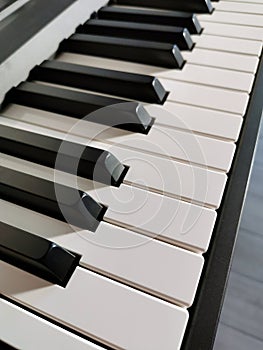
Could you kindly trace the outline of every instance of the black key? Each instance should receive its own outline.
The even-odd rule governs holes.
[[[165,26],[161,25],[140,23],[132,22],[127,22],[106,20],[96,19],[91,19],[83,25],[78,28],[78,32],[83,33],[91,34],[125,38],[160,42],[169,43],[177,45],[180,50],[191,50],[194,44],[192,40],[189,32],[186,28],[171,26]]]
[[[1,180],[0,187],[0,198],[40,213],[82,228],[92,231],[96,230],[105,213],[106,208],[94,200],[86,193],[77,189],[59,184],[54,184],[53,182],[1,166],[0,167],[0,176]]]
[[[101,19],[130,22],[134,22],[164,25],[167,26],[177,26],[185,28],[192,34],[200,34],[202,30],[201,26],[195,14],[186,12],[174,11],[162,11],[140,8],[135,8],[115,7],[107,6],[103,7],[98,11],[97,16],[100,20]]]
[[[163,43],[131,39],[127,39],[105,36],[100,36],[84,34],[75,34],[63,42],[60,47],[62,51],[105,57],[140,63],[145,64],[170,68],[182,68],[184,61],[182,56],[177,46],[172,44]]]
[[[0,225],[0,258],[3,261],[55,284],[65,287],[78,265],[80,259],[79,255],[70,252],[53,242],[33,234],[1,222]]]
[[[17,348],[15,348],[8,344],[4,342],[0,339],[0,349],[3,350],[17,350]]]
[[[56,113],[70,116],[78,119],[85,118],[85,120],[94,122],[110,126],[116,126],[126,130],[143,133],[147,134],[152,125],[153,121],[142,105],[136,102],[128,102],[123,100],[87,93],[70,90],[62,88],[33,83],[26,82],[11,90],[7,95],[5,103],[15,103]]]
[[[210,1],[211,0],[153,0],[111,0],[109,4],[125,5],[142,7],[157,8],[168,10],[173,10],[186,11],[202,13],[210,13],[214,10]]]
[[[33,69],[30,75],[30,79],[37,80],[79,88],[122,97],[152,103],[163,104],[165,101],[168,94],[165,90],[160,82],[157,78],[150,76],[138,74],[128,73],[112,70],[91,67],[56,61],[47,61]]]
[[[99,182],[110,185],[119,186],[122,182],[127,170],[125,166],[121,164],[115,156],[109,152],[89,146],[86,146],[52,137],[41,135],[12,127],[0,125],[0,152],[29,161],[70,173]]]

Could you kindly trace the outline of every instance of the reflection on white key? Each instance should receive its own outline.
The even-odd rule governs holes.
[[[221,51],[226,52],[230,52],[242,54],[247,54],[256,56],[260,56],[262,49],[262,43],[258,41],[254,41],[245,39],[242,39],[212,35],[206,35],[205,33],[200,36],[195,36],[194,41],[196,44],[195,48],[202,48]]]
[[[1,335],[1,339],[6,343],[16,348],[31,350],[61,349],[66,350],[104,350],[104,348],[98,346],[68,331],[49,322],[44,319],[33,314],[11,303],[1,299],[0,302],[0,313]]]
[[[254,76],[253,74],[244,72],[239,72],[218,68],[202,66],[195,65],[191,65],[190,62],[181,70],[175,70],[172,72],[162,73],[161,77],[169,79],[182,81],[185,82],[197,83],[197,84],[232,89],[246,92],[250,92],[253,84]]]
[[[168,91],[170,91],[169,100],[176,102],[209,108],[221,111],[235,113],[239,114],[244,115],[246,110],[249,97],[247,93],[232,91],[224,89],[189,83],[167,79],[160,78],[161,82]]]
[[[165,107],[154,105],[146,105],[145,107],[151,116],[152,115],[155,119],[157,124],[163,126],[188,130],[201,133],[207,136],[216,136],[221,138],[235,141],[238,139],[243,119],[241,116],[232,114],[225,112],[208,109],[200,107],[187,105],[174,102],[166,102]]]
[[[179,349],[181,344],[188,318],[188,312],[181,308],[128,287],[82,268],[77,268],[65,289],[44,281],[23,271],[1,262],[0,267],[0,287],[2,294],[20,302],[69,326],[90,337],[98,340],[116,349],[143,350],[147,349],[158,350],[164,348],[168,350]]]
[[[80,265],[124,283],[173,303],[189,307],[194,299],[203,265],[203,260],[202,256],[188,251],[110,224],[102,222],[95,233],[88,231],[70,228],[64,223],[52,221],[52,227],[48,218],[35,212],[1,200],[0,204],[1,210],[1,221],[49,239],[67,249],[81,255]],[[47,230],[54,235],[54,237],[47,237]]]
[[[230,37],[234,37],[244,39],[249,39],[258,41],[262,41],[263,33],[263,28],[246,26],[233,24],[207,22],[200,20],[201,24],[204,28],[203,32],[204,34]],[[184,56],[185,58],[185,54],[184,52]],[[239,64],[237,61],[237,65]]]
[[[23,172],[69,186],[76,186],[85,191],[96,200],[108,207],[105,215],[104,220],[139,233],[173,244],[185,247],[191,250],[202,252],[206,250],[209,244],[216,218],[216,212],[210,209],[157,194],[124,184],[119,187],[111,187],[58,171],[38,165],[5,155],[1,155],[1,164],[6,167]],[[57,198],[63,197],[63,193],[59,193],[57,188]],[[66,220],[67,214],[63,213]]]
[[[245,25],[250,26],[263,27],[262,15],[258,14],[238,13],[219,11],[213,11],[215,12],[211,15],[205,14],[201,14],[197,16],[200,21],[206,21],[223,23],[236,24]],[[238,10],[238,5],[236,5],[236,6]]]
[[[206,49],[200,49],[196,48],[193,52],[184,52],[184,57],[187,61],[189,63],[197,65],[201,65],[209,67],[216,67],[224,69],[224,75],[227,71],[228,68],[231,73],[236,70],[238,71],[251,73],[255,74],[256,73],[259,60],[258,57],[232,53],[217,51],[210,50]]]
[[[213,5],[217,12],[218,11],[222,11],[235,12],[249,14],[263,15],[263,3],[261,4],[248,3],[244,3],[236,4],[236,3],[221,1],[223,2],[218,3],[214,3]]]

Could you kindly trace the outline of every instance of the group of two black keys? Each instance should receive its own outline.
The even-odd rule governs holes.
[[[170,11],[165,13],[156,10],[106,7],[98,11],[97,18],[90,20],[78,30],[90,34],[76,34],[62,43],[61,50],[103,56],[106,50],[113,58],[132,60],[143,63],[177,67],[181,66],[183,61],[179,49],[175,50],[174,42],[182,49],[191,49],[193,45],[189,32],[197,34],[201,32],[201,27],[194,14]],[[120,186],[128,169],[111,154],[88,146],[84,147],[67,141],[63,142],[63,151],[60,155],[60,162],[56,161],[58,152],[61,148],[61,140],[1,125],[0,130],[1,152],[46,166],[71,173],[76,173],[76,155],[81,154],[78,164],[77,175],[94,180],[94,170],[96,166],[96,181],[115,186]],[[5,103],[16,103],[78,118],[82,118],[102,107],[108,106],[105,110],[90,116],[87,120],[106,125],[114,125],[123,129],[147,134],[153,124],[153,120],[142,106],[138,103],[78,92],[60,88],[27,82],[12,90],[7,96]],[[1,176],[0,194],[3,199],[61,220],[65,220],[64,213],[69,223],[95,232],[107,209],[79,190],[56,184],[56,190],[52,182],[12,170],[2,166],[0,170]],[[30,80],[40,80],[120,96],[152,103],[163,103],[168,94],[156,78],[147,76],[82,66],[55,61],[48,61],[32,70]],[[52,282],[65,286],[80,259],[79,254],[72,253],[47,240],[1,222],[1,233],[0,250],[2,259]],[[57,201],[56,191],[63,193],[63,200]],[[134,40],[140,31],[140,40]],[[182,26],[182,28],[175,27],[174,23]],[[152,7],[157,1],[151,1]],[[85,207],[86,211],[81,210],[81,206]]]

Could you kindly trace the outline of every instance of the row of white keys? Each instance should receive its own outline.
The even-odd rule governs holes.
[[[88,141],[87,136],[91,138],[100,133],[100,126],[90,123],[81,123],[78,128],[75,125],[74,130],[83,137],[81,137],[67,134],[17,121],[2,117],[0,119],[1,125],[18,128],[42,135],[51,136],[63,140],[73,141],[79,144],[86,145],[109,151],[117,157],[119,161],[130,168],[124,179],[124,184],[129,184],[165,195],[214,208],[218,208],[220,204],[227,179],[227,176],[222,172],[215,171],[210,169],[176,161],[169,158],[159,157],[155,155],[134,150],[129,147],[125,147],[125,136],[122,142],[122,134],[127,136],[126,131],[124,134],[120,131],[116,130],[115,135],[113,128],[105,131],[104,134],[107,141],[107,136],[115,137],[116,141],[116,145],[92,140]],[[145,138],[144,144],[154,152],[155,150],[161,152],[158,145],[152,143]],[[140,136],[131,134],[131,139],[136,144],[142,142]],[[194,148],[198,147],[197,143]]]
[[[0,337],[4,342],[17,349],[38,350],[54,349],[73,350],[102,350],[105,349],[92,343],[70,332],[47,321],[46,320],[27,311],[22,308],[0,298],[0,325],[1,323]]]
[[[198,254],[176,247],[108,223],[101,222],[95,233],[71,227],[67,224],[8,202],[0,201],[1,213],[0,212],[1,221],[43,237],[81,255],[80,265],[88,269],[160,298],[183,307],[188,307],[193,303],[203,265],[203,257]]]
[[[78,267],[75,271],[66,288],[48,283],[43,280],[5,263],[0,262],[0,287],[2,294],[19,302],[72,328],[115,349],[143,350],[147,349],[156,350],[164,348],[168,350],[179,349],[188,319],[188,312],[184,309],[158,299],[85,269]]]
[[[57,171],[36,164],[30,163],[20,159],[1,154],[1,164],[5,167],[23,172],[69,186],[73,187],[77,186],[86,192],[94,199],[108,207],[103,220],[131,230],[169,243],[175,245],[181,246],[193,251],[202,252],[207,250],[213,230],[216,218],[216,211],[205,207],[178,200],[132,186],[123,184],[119,187],[111,187],[82,178],[76,178],[75,176]]]

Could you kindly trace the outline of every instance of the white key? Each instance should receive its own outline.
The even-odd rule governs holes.
[[[193,84],[176,81],[169,79],[163,79],[162,75],[171,77],[176,70],[169,70],[157,67],[152,67],[145,65],[135,64],[128,62],[106,59],[101,59],[98,57],[70,54],[64,54],[59,56],[59,60],[80,64],[88,65],[102,68],[115,69],[117,66],[120,71],[131,72],[142,74],[149,74],[158,77],[167,90],[171,92],[168,97],[168,102],[176,102],[223,111],[228,112],[244,115],[249,98],[246,93],[211,87],[207,87],[203,85]]]
[[[241,3],[237,4],[233,2],[221,1],[218,3],[214,3],[213,6],[216,10],[216,12],[220,11],[235,12],[247,14],[263,15],[263,2],[262,4],[246,3]]]
[[[234,143],[209,138],[179,131],[158,126],[158,127],[152,129],[145,139],[140,135],[128,135],[132,137],[117,137],[115,141],[120,143],[122,147],[126,146],[140,151],[144,150],[156,155],[163,156],[177,160],[178,159],[190,163],[221,170],[227,172],[229,171],[235,150],[235,146]],[[216,153],[217,159],[213,159]]]
[[[257,56],[260,56],[262,49],[262,43],[259,41],[254,41],[245,39],[241,39],[228,37],[222,37],[215,35],[206,35],[205,33],[199,36],[195,36],[193,40],[196,44],[195,48],[202,48],[221,51],[227,52],[231,52],[241,54],[245,54]]]
[[[104,189],[99,190],[87,191],[91,196],[99,201],[108,205],[108,209],[105,215],[105,220],[112,223],[159,239],[172,244],[176,244],[182,246],[194,251],[204,251],[209,243],[211,235],[211,226],[213,225],[216,213],[212,210],[189,204],[172,199],[147,192],[124,185],[122,185],[118,190],[108,191]],[[200,227],[203,220],[203,228]],[[133,200],[128,202],[132,196]]]
[[[102,222],[95,233],[88,231],[81,231],[77,229],[69,231],[68,225],[61,223],[56,223],[51,226],[48,218],[39,218],[39,214],[12,204],[1,201],[1,221],[51,240],[65,248],[82,255],[80,265],[123,283],[159,297],[170,302],[189,307],[193,302],[204,262],[202,256],[188,251],[147,237],[107,223]],[[47,237],[47,231],[53,232],[54,238]],[[57,225],[61,226],[58,229],[59,235],[55,232]]]
[[[168,127],[176,127],[180,129],[201,133],[207,136],[214,136],[235,141],[238,139],[243,119],[241,116],[225,112],[217,111],[200,107],[172,102],[166,102],[165,106],[149,105],[145,106],[147,110],[156,120],[156,124]]]
[[[167,301],[188,307],[192,305],[198,285],[204,261],[202,256],[167,244],[159,241],[146,239],[140,235],[130,231],[103,222],[99,227],[95,234],[88,232],[84,232],[68,234],[63,237],[59,236],[56,241],[66,247],[82,254],[81,264],[86,267],[90,268],[111,276],[115,279],[159,297]],[[105,246],[109,243],[114,246]],[[116,245],[121,248],[116,250]]]
[[[164,78],[185,82],[189,82],[194,83],[217,87],[226,88],[242,91],[250,93],[254,79],[254,75],[250,73],[243,72],[239,72],[218,68],[193,65],[189,63],[181,70],[173,70],[173,72],[162,73],[160,76]]]
[[[0,286],[2,294],[14,299],[75,329],[116,349],[143,350],[147,349],[156,350],[163,348],[168,349],[179,349],[188,319],[188,314],[186,310],[153,297],[81,268],[76,269],[66,288],[62,288],[44,281],[23,271],[1,262],[0,267]]]
[[[227,179],[227,176],[223,173],[210,170],[164,159],[154,156],[124,149],[113,146],[113,147],[106,148],[111,152],[124,164],[130,167],[128,172],[124,180],[124,184],[131,184],[143,189],[149,190],[179,199],[185,200],[189,202],[214,208],[218,208],[220,205]]]
[[[246,25],[248,26],[263,27],[262,15],[250,14],[238,13],[219,11],[215,11],[212,15],[208,14],[201,14],[197,16],[200,21],[216,22],[230,24]],[[238,4],[237,7],[238,9]]]
[[[90,123],[79,121],[74,128],[78,134],[84,127],[86,130],[86,138],[95,139],[98,134],[99,139],[108,140],[112,144],[118,143],[121,147],[130,148],[144,152],[148,152],[163,157],[183,161],[187,163],[194,164],[217,169],[227,172],[229,171],[235,150],[234,143],[193,134],[179,130],[158,126],[153,126],[147,135],[129,132],[114,128],[102,126],[94,123]],[[213,156],[217,154],[216,158]]]
[[[226,52],[216,51],[205,49],[200,49],[196,48],[191,52],[184,51],[184,57],[187,61],[189,63],[198,65],[211,66],[224,69],[224,74],[226,73],[226,69],[229,69],[231,73],[236,70],[239,71],[251,73],[255,74],[256,73],[259,60],[258,57],[239,54],[230,53]]]
[[[169,100],[172,101],[187,104],[203,107],[209,108],[221,111],[234,113],[244,115],[246,110],[247,104],[250,96],[246,93],[238,92],[219,88],[203,86],[201,85],[181,82],[172,80],[164,79],[160,78],[160,80],[163,85],[170,93]]]
[[[49,349],[78,350],[103,350],[104,348],[98,346],[82,338],[35,315],[13,304],[2,299],[0,299],[0,313],[1,335],[1,339],[5,342],[14,347],[19,349],[36,350],[34,349],[43,350]]]
[[[201,19],[200,23],[204,29],[203,33],[205,34],[222,36],[233,37],[244,39],[249,39],[253,40],[262,41],[263,33],[263,28],[239,25],[228,24],[224,23],[210,22],[202,21]],[[184,51],[184,55],[185,57],[185,53]]]
[[[23,172],[69,186],[75,187],[76,186],[86,192],[94,199],[108,207],[103,220],[148,236],[153,237],[171,244],[182,246],[194,251],[201,252],[205,251],[208,247],[216,218],[216,214],[215,210],[174,199],[150,192],[131,186],[123,184],[119,187],[111,187],[88,180],[64,173],[48,168],[21,160],[16,158],[1,154],[1,164],[6,167]],[[57,197],[59,201],[59,192]],[[65,219],[68,219],[65,213]]]
[[[210,138],[172,129],[158,126],[152,128],[147,136],[141,134],[125,133],[113,130],[115,135],[114,139],[111,139],[111,143],[116,143],[122,147],[127,147],[157,155],[177,160],[181,160],[188,163],[199,165],[228,172],[230,168],[235,151],[235,147],[234,143]],[[104,147],[102,143],[100,147]],[[215,154],[217,155],[215,160]]]

